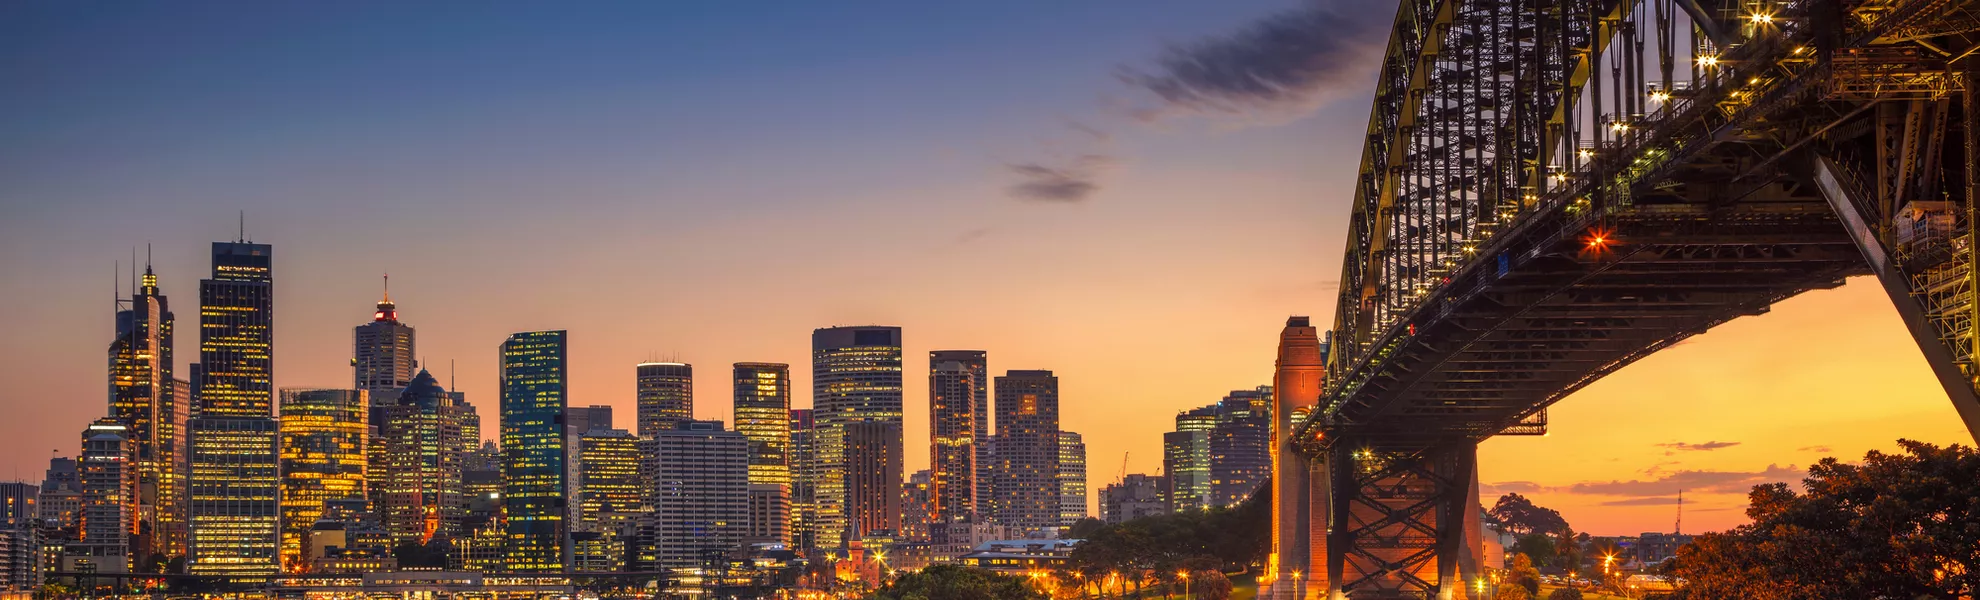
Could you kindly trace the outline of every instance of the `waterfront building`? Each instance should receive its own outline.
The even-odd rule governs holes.
[[[1128,474],[1122,481],[1109,485],[1102,489],[1100,501],[1102,520],[1109,524],[1116,524],[1129,520],[1169,513],[1170,501],[1166,496],[1169,486],[1164,477],[1141,474]]]
[[[570,566],[567,494],[569,490],[566,468],[566,433],[562,419],[567,400],[567,332],[559,330],[511,334],[501,347],[501,446],[503,450],[504,504],[506,515],[505,565],[510,572],[566,572]]]
[[[1058,379],[1048,370],[1013,370],[996,379],[996,493],[999,510],[995,517],[998,522],[1013,528],[1014,534],[1026,537],[1053,537],[1060,526],[1061,485],[1058,479],[1059,433]]]
[[[662,431],[672,430],[676,423],[693,419],[693,378],[691,364],[677,362],[647,362],[636,365],[636,403],[637,434],[641,437],[651,437]]]
[[[370,461],[382,469],[372,477],[380,524],[396,543],[425,543],[437,535],[456,537],[462,534],[467,500],[463,482],[466,456],[479,442],[479,416],[460,393],[445,390],[431,373],[422,368],[392,402],[373,408],[375,427],[385,456]]]
[[[133,513],[141,537],[133,541],[133,553],[140,557],[154,553],[172,555],[185,552],[185,444],[190,405],[174,384],[173,315],[149,263],[139,285],[116,313],[116,336],[109,350],[110,378],[110,416],[126,424],[133,449],[132,466],[137,475],[137,504]]]
[[[977,464],[979,411],[987,408],[979,404],[978,393],[984,388],[982,378],[983,353],[979,351],[936,351],[930,353],[930,445],[929,500],[926,509],[928,522],[950,522],[974,518],[978,510]]]
[[[1057,478],[1059,485],[1059,527],[1068,528],[1088,515],[1087,489],[1086,448],[1079,433],[1060,430],[1058,437],[1059,451],[1057,469]]]
[[[739,547],[748,527],[748,441],[740,432],[725,431],[718,421],[686,421],[652,436],[649,471],[654,475],[648,502],[652,509],[645,525],[651,533],[654,566],[661,569],[685,569],[700,566],[706,553],[732,551]]]
[[[199,575],[232,576],[270,575],[279,571],[279,504],[278,425],[273,416],[275,397],[273,383],[274,347],[272,246],[241,241],[213,243],[211,277],[200,282],[200,361],[193,369],[193,411],[197,417],[189,421],[188,572]]]
[[[0,482],[0,543],[7,544],[8,550],[0,559],[0,591],[31,591],[41,584],[41,559],[38,504],[40,492],[38,485],[22,482]]]
[[[817,539],[816,485],[819,466],[815,451],[814,418],[812,409],[791,409],[789,418],[791,438],[791,466],[792,482],[790,488],[790,534],[793,547],[802,551],[818,548]]]
[[[130,429],[115,417],[104,417],[90,424],[81,434],[82,449],[78,463],[78,475],[82,491],[80,537],[67,545],[63,568],[92,569],[99,573],[123,573],[129,571],[132,550],[130,544],[132,534],[136,528],[137,472],[134,462],[135,445],[128,437]]]
[[[836,547],[873,533],[897,531],[899,518],[899,489],[903,479],[902,439],[902,335],[899,327],[867,326],[816,329],[812,336],[814,437],[818,474],[815,491],[816,543]],[[857,425],[862,427],[857,445],[850,430]],[[879,439],[890,434],[893,440]]]
[[[966,374],[970,380],[971,394],[970,410],[972,417],[971,441],[974,465],[970,480],[974,488],[970,510],[972,516],[985,516],[992,514],[988,503],[994,494],[993,474],[995,462],[991,454],[992,424],[993,411],[989,394],[992,378],[987,368],[987,352],[979,350],[938,350],[930,352],[931,394],[934,390],[935,379],[945,364],[951,364],[962,373],[951,373],[943,383],[945,389]],[[961,402],[944,402],[959,409]]]
[[[900,539],[910,543],[927,543],[931,541],[932,508],[933,504],[933,478],[931,470],[925,469],[911,473],[902,489],[902,511]]]
[[[295,571],[309,564],[305,552],[311,531],[323,514],[326,502],[341,500],[363,500],[367,494],[367,467],[369,394],[362,390],[320,389],[284,389],[281,394],[280,418],[281,526],[280,555],[285,571]]]

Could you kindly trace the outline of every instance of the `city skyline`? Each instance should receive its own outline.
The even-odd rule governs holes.
[[[1238,123],[1177,117],[1146,126],[1097,107],[1092,97],[1123,93],[1112,69],[1149,63],[1165,39],[1197,39],[1293,4],[1251,0],[1209,6],[1151,3],[1118,28],[1122,5],[1080,7],[1048,24],[1010,9],[976,8],[911,32],[855,23],[873,15],[835,15],[842,36],[881,35],[932,55],[899,57],[835,38],[802,38],[821,53],[740,53],[746,20],[720,16],[650,27],[700,27],[738,40],[684,67],[654,64],[639,27],[597,32],[593,41],[548,38],[550,58],[507,76],[472,56],[544,34],[521,33],[529,11],[513,11],[388,75],[351,76],[378,56],[339,57],[333,35],[299,36],[298,47],[269,54],[299,66],[205,95],[190,93],[267,67],[229,50],[282,35],[335,33],[294,22],[256,34],[216,26],[215,42],[167,53],[169,27],[126,22],[16,21],[71,26],[28,35],[0,20],[1,39],[56,46],[85,77],[59,78],[0,104],[39,123],[0,143],[0,250],[5,291],[23,304],[0,319],[21,340],[0,350],[0,408],[20,416],[0,421],[11,479],[37,481],[49,455],[76,456],[76,430],[104,415],[103,352],[113,335],[101,274],[122,261],[118,295],[129,297],[130,248],[152,243],[162,293],[178,300],[177,375],[198,355],[195,313],[210,240],[235,238],[237,209],[246,208],[245,238],[281,246],[282,287],[273,388],[343,388],[350,380],[351,327],[371,319],[381,273],[392,272],[397,310],[422,332],[417,360],[450,390],[464,393],[497,435],[499,344],[513,331],[570,330],[569,405],[610,404],[630,430],[635,364],[662,355],[702,365],[694,417],[732,423],[726,365],[747,360],[793,364],[792,390],[810,390],[808,331],[837,324],[885,324],[904,328],[905,471],[927,467],[926,352],[973,347],[995,354],[995,370],[1051,369],[1063,379],[1062,428],[1084,434],[1092,491],[1111,483],[1125,453],[1130,473],[1155,474],[1175,414],[1270,381],[1274,339],[1289,314],[1331,323],[1346,191],[1367,106],[1317,97],[1287,115],[1241,115]],[[1901,438],[1971,443],[1874,281],[1855,280],[1726,324],[1601,380],[1555,406],[1550,437],[1488,440],[1478,458],[1487,496],[1514,491],[1561,510],[1581,529],[1616,535],[1668,529],[1674,490],[1686,488],[1686,531],[1739,524],[1746,486],[1794,479],[1820,456],[1852,458]],[[1046,151],[1111,159],[1092,198],[1055,203],[1009,198],[1007,169]],[[847,74],[822,63],[857,59],[897,65],[892,75],[860,75],[873,94],[822,93],[797,110],[753,102],[708,128],[689,123],[742,93],[784,92]],[[428,96],[402,85],[431,71],[458,71],[465,94]],[[131,95],[155,99],[155,112],[130,110],[98,83],[149,69],[159,74],[125,80]],[[813,263],[865,258],[874,277],[846,283]],[[543,67],[589,51],[601,65],[560,77]],[[356,108],[329,112],[309,94],[340,89]],[[381,31],[387,51],[424,41],[404,27]],[[1373,74],[1346,76],[1337,96],[1364,97]],[[678,86],[707,86],[712,96],[666,103]],[[653,79],[614,87],[614,65]],[[776,28],[818,17],[801,13],[771,17]],[[994,35],[966,21],[996,21],[1011,30]],[[77,135],[99,126],[123,135]],[[916,133],[866,136],[880,127]],[[677,271],[646,278],[655,263]],[[1107,135],[1081,135],[1067,120]]]

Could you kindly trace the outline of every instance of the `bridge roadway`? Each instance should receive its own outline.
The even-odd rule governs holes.
[[[1980,0],[1403,0],[1378,84],[1353,204],[1336,315],[1327,334],[1302,317],[1291,320],[1281,338],[1274,432],[1274,546],[1264,583],[1272,598],[1463,598],[1480,579],[1476,443],[1491,436],[1545,433],[1547,406],[1645,356],[1804,291],[1838,286],[1848,276],[1873,275],[1883,285],[1965,424],[1980,435],[1978,255],[1971,233],[1980,182],[1980,104],[1967,84],[1980,67]]]

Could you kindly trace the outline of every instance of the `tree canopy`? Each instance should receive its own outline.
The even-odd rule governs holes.
[[[984,569],[954,565],[935,565],[914,573],[903,574],[881,589],[867,596],[867,600],[1049,600],[1047,595],[1033,586],[1024,578],[1000,574]]]
[[[1147,517],[1101,527],[1087,535],[1072,551],[1070,568],[1092,577],[1112,572],[1143,572],[1151,570],[1165,577],[1180,570],[1242,570],[1261,563],[1270,549],[1269,481],[1236,508],[1214,508]]]
[[[1861,464],[1847,464],[1828,457],[1810,468],[1802,493],[1783,483],[1754,486],[1747,514],[1754,522],[1723,533],[1704,534],[1680,548],[1671,571],[1686,582],[1681,591],[1685,597],[1744,600],[1878,598],[1970,598],[1980,594],[1980,453],[1959,444],[1947,448],[1901,439],[1902,455],[1870,451]]]
[[[1539,506],[1517,493],[1508,493],[1498,499],[1488,516],[1491,522],[1507,532],[1516,535],[1540,534],[1551,535],[1569,529],[1566,521],[1557,511]]]

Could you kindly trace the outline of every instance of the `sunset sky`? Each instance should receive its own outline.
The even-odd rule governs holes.
[[[729,419],[728,365],[746,360],[792,363],[797,406],[809,406],[809,332],[829,325],[886,324],[905,328],[908,470],[927,466],[927,351],[987,349],[991,370],[1051,369],[1061,377],[1063,428],[1085,435],[1092,487],[1160,468],[1161,437],[1176,413],[1270,381],[1277,332],[1289,314],[1331,322],[1342,239],[1388,7],[1327,14],[1296,0],[1098,0],[1089,2],[631,3],[569,7],[496,3],[269,3],[200,10],[167,4],[11,3],[0,7],[0,287],[12,304],[0,316],[0,478],[38,481],[50,455],[74,455],[85,423],[105,413],[114,270],[150,243],[161,285],[180,316],[179,363],[196,361],[197,280],[207,275],[208,243],[235,238],[240,209],[251,240],[275,245],[277,386],[349,387],[352,327],[368,320],[384,272],[427,367],[468,395],[494,437],[497,346],[510,331],[569,329],[572,404],[609,404],[631,425],[635,363],[663,357],[696,364],[698,416]],[[1670,530],[1683,487],[1686,532],[1738,525],[1750,484],[1794,480],[1820,456],[1856,457],[1901,438],[1972,444],[1880,288],[1863,279],[1731,323],[1606,378],[1554,407],[1549,437],[1492,439],[1480,448],[1486,497],[1517,490],[1597,535]],[[1184,67],[1220,61],[1272,77],[1262,89]],[[1290,23],[1325,37],[1253,44]],[[1305,63],[1276,63],[1264,49],[1305,52]]]

